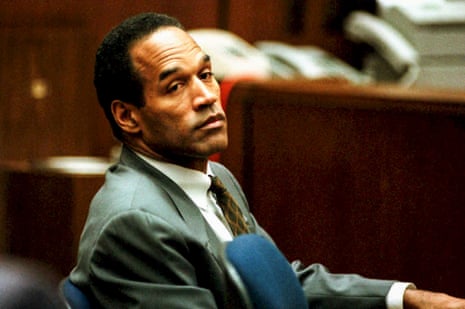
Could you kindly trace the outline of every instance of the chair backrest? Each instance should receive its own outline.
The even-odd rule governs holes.
[[[60,286],[60,292],[66,303],[69,309],[90,309],[91,307],[90,303],[87,296],[75,285],[70,281],[68,276],[61,281]]]
[[[276,246],[269,240],[261,236],[254,234],[245,234],[237,237],[226,245],[225,253],[226,261],[233,266],[244,285],[245,289],[254,309],[301,309],[308,308],[308,304],[301,285],[295,273],[286,259]]]

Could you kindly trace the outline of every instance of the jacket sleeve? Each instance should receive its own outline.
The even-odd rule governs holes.
[[[292,266],[302,284],[304,291],[309,303],[309,308],[356,308],[363,309],[386,308],[386,297],[394,281],[370,279],[354,274],[331,274],[325,267],[320,264],[313,264],[305,268],[300,261],[294,261]]]

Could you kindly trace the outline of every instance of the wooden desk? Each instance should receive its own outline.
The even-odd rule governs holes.
[[[289,259],[299,258],[307,263],[322,262],[334,272],[355,272],[371,277],[414,281],[420,288],[439,290],[464,297],[463,280],[465,276],[465,125],[465,94],[431,90],[408,90],[385,86],[365,87],[307,82],[244,82],[236,85],[229,96],[227,110],[230,135],[230,146],[220,159],[237,177],[243,186],[254,213],[260,223],[272,236]]]
[[[2,206],[2,228],[4,235],[2,242],[2,251],[12,255],[34,259],[49,264],[61,275],[67,275],[75,264],[80,235],[84,224],[91,199],[103,182],[104,178],[102,173],[75,173],[38,167],[27,162],[3,162],[1,166],[0,179],[2,190],[0,206]]]

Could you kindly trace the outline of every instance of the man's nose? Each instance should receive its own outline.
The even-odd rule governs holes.
[[[213,81],[208,83],[208,84],[203,81],[197,77],[194,80],[194,90],[193,88],[194,98],[193,97],[195,108],[201,108],[204,106],[211,105],[218,101],[218,94],[219,92],[218,87],[219,87],[217,83]]]

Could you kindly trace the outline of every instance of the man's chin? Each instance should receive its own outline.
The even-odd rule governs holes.
[[[210,151],[210,154],[207,156],[209,156],[220,153],[227,149],[228,143],[227,141],[223,141],[223,142],[215,144],[213,146]]]

